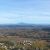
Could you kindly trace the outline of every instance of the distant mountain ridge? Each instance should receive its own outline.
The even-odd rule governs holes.
[[[26,28],[30,29],[33,28],[31,29],[36,28],[34,29],[39,28],[50,28],[50,25],[45,25],[33,24],[21,23],[17,23],[19,24],[9,24],[5,25],[7,24],[3,25],[0,25],[0,28],[18,28],[16,29],[21,28]]]

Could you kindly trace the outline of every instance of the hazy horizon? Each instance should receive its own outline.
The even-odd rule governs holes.
[[[50,24],[50,0],[0,0],[0,24],[14,24],[23,23],[36,24]]]

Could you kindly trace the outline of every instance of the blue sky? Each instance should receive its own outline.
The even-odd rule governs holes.
[[[22,22],[20,23],[25,23],[38,24],[50,24],[50,0],[0,0],[0,24],[16,24]]]

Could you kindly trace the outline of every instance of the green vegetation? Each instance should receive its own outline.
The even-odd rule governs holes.
[[[11,41],[4,41],[1,43],[0,44],[0,50],[49,50],[50,49],[50,45],[48,45],[48,43],[46,41],[42,40],[33,40],[35,41],[30,42],[32,41],[28,42],[29,41],[17,42],[15,43]]]
[[[4,48],[0,48],[0,50],[7,50]]]

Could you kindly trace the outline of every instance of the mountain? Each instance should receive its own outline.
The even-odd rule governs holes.
[[[17,24],[13,24],[5,25],[7,24],[3,25],[0,25],[0,29],[4,29],[2,28],[7,29],[39,29],[40,30],[41,29],[46,30],[50,30],[50,25],[46,25],[34,24],[23,23],[19,23]]]

